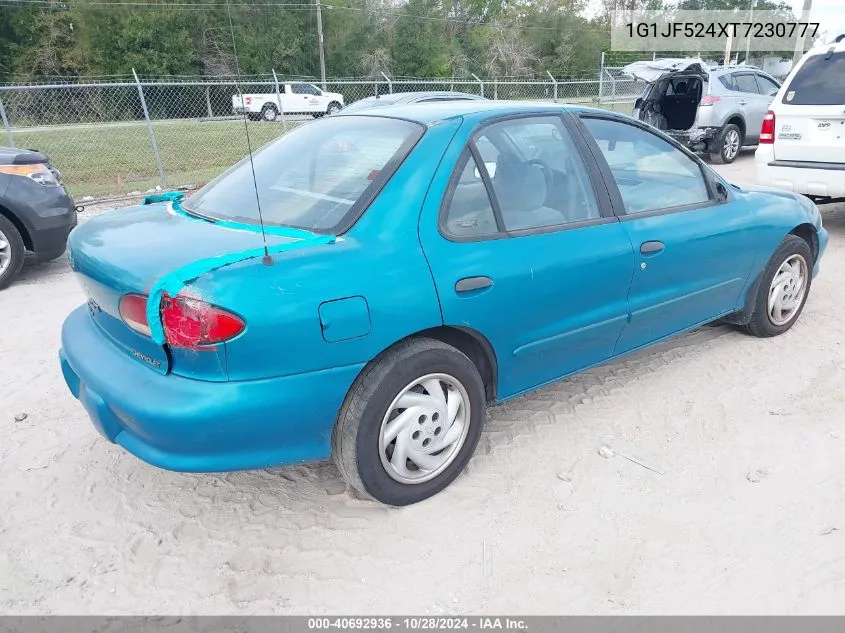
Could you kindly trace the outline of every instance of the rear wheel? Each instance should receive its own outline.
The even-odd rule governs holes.
[[[745,331],[757,337],[769,337],[779,335],[791,328],[802,311],[807,299],[812,279],[812,253],[808,243],[796,235],[788,235],[773,254],[761,279],[750,320],[744,327]]]
[[[467,464],[477,445],[485,417],[484,387],[479,373],[471,360],[455,348],[434,339],[419,338],[400,343],[368,366],[352,387],[341,410],[332,437],[334,459],[347,482],[359,492],[387,504],[401,506],[419,502],[438,493],[452,482]]]
[[[20,234],[15,226],[5,217],[0,214],[0,290],[6,287],[19,272],[23,266],[25,253],[25,247]]]
[[[334,101],[328,105],[326,114],[329,115],[335,114],[341,110],[341,106],[338,102]]]
[[[710,152],[711,162],[718,164],[730,164],[735,160],[739,153],[743,140],[743,136],[739,127],[734,124],[728,124],[722,128],[714,141]]]

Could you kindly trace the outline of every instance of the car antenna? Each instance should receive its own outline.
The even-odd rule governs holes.
[[[230,0],[226,0],[227,13],[232,41],[236,74],[236,79],[235,84],[241,104],[245,129],[245,133],[253,182],[264,251],[264,255],[261,262],[268,266],[273,266],[273,261],[268,249],[267,240],[261,207],[256,175],[254,165],[248,126],[248,116],[245,107],[244,97],[241,88],[241,76],[239,66],[238,55],[231,12]]]

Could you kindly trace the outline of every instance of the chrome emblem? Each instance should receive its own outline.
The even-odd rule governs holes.
[[[140,360],[157,368],[161,367],[161,362],[154,359],[136,350],[131,350],[132,355]]]

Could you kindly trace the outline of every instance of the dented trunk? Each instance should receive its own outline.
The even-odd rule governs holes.
[[[262,245],[261,235],[253,231],[220,227],[210,222],[178,214],[166,203],[131,208],[104,214],[93,221],[83,223],[71,233],[68,243],[68,258],[87,296],[90,316],[103,334],[113,344],[140,363],[161,374],[174,373],[182,376],[207,380],[228,380],[225,344],[194,350],[157,344],[148,334],[140,333],[128,325],[125,305],[121,315],[121,299],[130,295],[147,295],[157,280],[183,266],[204,258],[254,249]],[[268,237],[269,244],[285,242],[284,238]]]

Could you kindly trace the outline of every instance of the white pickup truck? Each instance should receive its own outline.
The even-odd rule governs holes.
[[[274,121],[279,114],[309,114],[317,117],[337,112],[344,106],[343,94],[326,92],[312,84],[306,83],[281,84],[279,96],[274,91],[260,94],[243,94],[243,101],[238,93],[232,97],[233,113],[240,115],[246,113],[251,120],[257,120]]]

